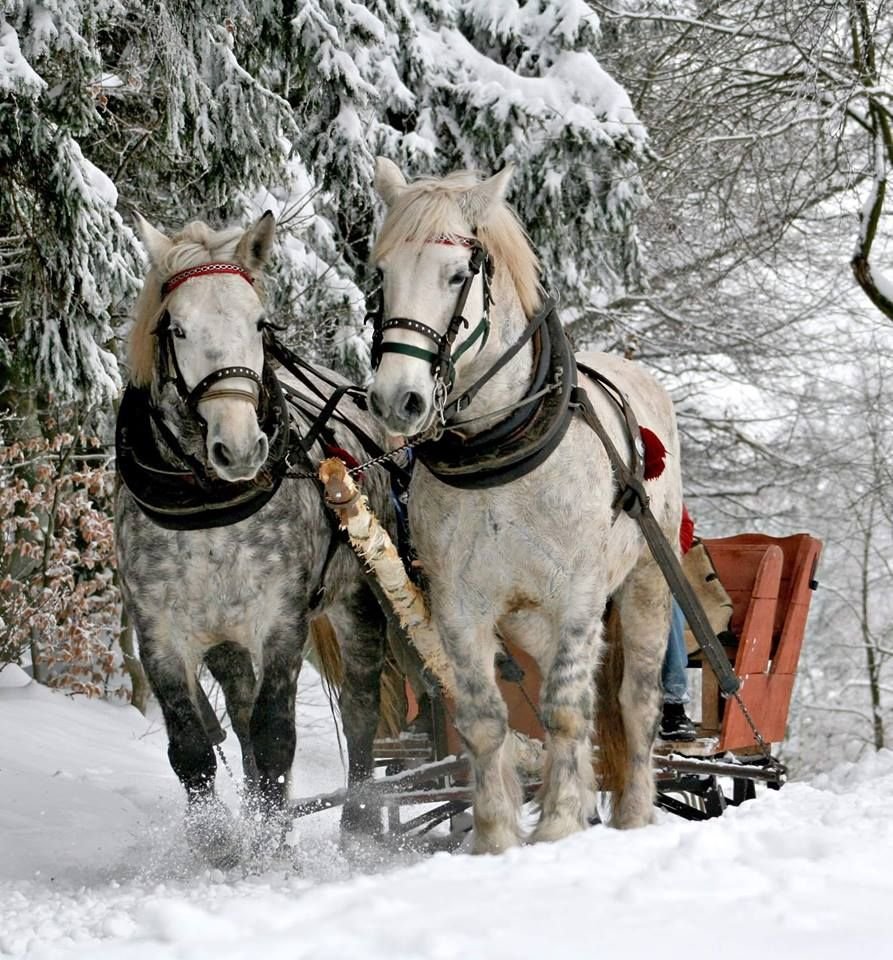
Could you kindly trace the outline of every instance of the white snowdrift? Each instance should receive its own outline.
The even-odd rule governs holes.
[[[391,960],[467,958],[687,957],[706,952],[728,958],[890,956],[893,945],[888,907],[893,893],[893,753],[886,752],[728,811],[723,819],[694,825],[668,817],[652,828],[626,834],[598,828],[555,845],[524,848],[496,858],[440,854],[425,860],[381,860],[366,874],[349,866],[337,846],[337,814],[329,813],[296,822],[294,863],[281,862],[259,874],[209,872],[186,853],[179,831],[180,789],[165,760],[165,739],[158,721],[146,721],[129,708],[72,700],[31,685],[18,687],[5,671],[0,686],[0,955],[128,960],[296,960],[327,957]],[[301,740],[294,790],[301,795],[335,787],[343,776],[326,704],[308,671],[299,695]],[[224,796],[235,805],[235,786],[223,771],[219,778]]]

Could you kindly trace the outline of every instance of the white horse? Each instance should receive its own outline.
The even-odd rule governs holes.
[[[479,439],[500,434],[500,424],[524,411],[510,410],[542,380],[542,348],[533,337],[458,412],[451,400],[460,396],[517,342],[543,305],[538,261],[519,222],[504,201],[510,168],[483,182],[468,172],[408,183],[394,163],[378,158],[375,187],[389,209],[372,257],[382,274],[382,305],[377,327],[377,369],[369,391],[370,409],[391,434],[415,437],[430,431],[446,407],[448,441],[422,440],[408,503],[412,538],[427,581],[430,604],[458,681],[456,724],[469,750],[474,774],[474,851],[496,853],[520,842],[520,790],[507,747],[507,712],[493,673],[500,638],[511,639],[535,657],[543,673],[542,716],[547,735],[547,762],[534,841],[559,839],[583,828],[596,810],[591,741],[595,705],[594,678],[602,644],[602,617],[609,597],[616,602],[622,622],[625,665],[620,686],[621,744],[601,743],[601,754],[620,763],[609,822],[624,829],[652,822],[654,789],[651,756],[661,702],[660,673],[669,627],[669,592],[634,520],[615,507],[618,488],[604,445],[581,416],[574,414],[562,439],[542,463],[503,484],[478,488],[451,477],[449,457],[488,460]],[[677,545],[682,503],[678,436],[671,399],[642,367],[609,354],[583,353],[577,358],[618,385],[640,422],[658,435],[668,451],[664,473],[646,484],[652,510],[669,542]],[[618,407],[601,387],[581,375],[580,381],[615,447],[627,457],[631,443]],[[487,266],[475,275],[477,249],[488,256]],[[469,323],[450,322],[462,311]],[[445,347],[448,330],[456,342]]]

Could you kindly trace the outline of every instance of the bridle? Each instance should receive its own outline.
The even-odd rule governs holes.
[[[441,234],[424,242],[466,247],[471,250],[467,275],[459,292],[454,310],[446,331],[442,334],[423,322],[408,317],[384,317],[383,285],[381,281],[370,296],[367,307],[366,322],[371,323],[373,331],[371,357],[373,371],[377,369],[384,353],[397,353],[430,363],[435,384],[434,403],[442,418],[446,398],[454,382],[456,365],[460,357],[479,341],[478,351],[483,350],[490,332],[490,307],[493,301],[490,286],[493,269],[492,259],[483,244],[475,237]],[[471,326],[463,313],[474,279],[479,273],[483,278],[483,313],[481,319],[463,342],[454,352],[453,347],[461,327]],[[421,335],[432,341],[435,347],[434,351],[407,344],[384,341],[384,332],[391,329],[404,329]]]
[[[207,375],[190,390],[183,376],[177,357],[169,312],[165,311],[154,332],[158,339],[159,348],[158,353],[159,382],[162,387],[167,383],[173,383],[181,399],[193,417],[206,429],[206,422],[199,412],[199,404],[212,399],[227,398],[246,400],[257,410],[263,391],[262,376],[248,366],[234,365],[218,368]],[[240,265],[229,262],[210,262],[183,270],[173,275],[162,285],[161,292],[163,300],[180,285],[193,278],[213,274],[230,274],[239,276],[250,284],[254,285],[254,277]],[[231,378],[250,379],[257,387],[257,391],[231,386],[212,389],[216,383]]]
[[[264,331],[264,361],[261,373],[241,365],[218,368],[191,389],[186,383],[178,362],[170,316],[166,311],[154,332],[158,339],[153,382],[157,387],[173,383],[190,419],[207,435],[207,423],[197,409],[204,400],[227,396],[250,401],[269,446],[266,460],[251,480],[227,481],[217,475],[202,456],[190,451],[166,420],[165,411],[157,404],[152,388],[128,385],[123,395],[116,423],[116,470],[143,514],[161,527],[174,530],[196,530],[228,525],[252,516],[275,496],[287,471],[291,439],[291,424],[285,396],[269,358],[272,337]],[[189,278],[211,274],[234,274],[253,284],[253,277],[238,264],[214,261],[173,274],[160,288],[163,299]],[[214,385],[232,377],[246,378],[257,385],[257,391]]]

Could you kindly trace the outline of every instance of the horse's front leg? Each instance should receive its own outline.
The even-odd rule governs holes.
[[[263,660],[261,681],[250,719],[250,734],[257,774],[251,788],[252,800],[269,816],[281,816],[284,810],[296,745],[295,706],[297,681],[302,661],[302,650],[307,628],[306,618],[301,614],[294,613],[291,619],[279,622],[266,638],[263,645]]]
[[[533,842],[558,840],[584,828],[595,811],[595,787],[592,763],[592,745],[591,741],[594,701],[594,673],[601,636],[601,608],[596,602],[590,610],[570,612],[558,628],[557,646],[545,672],[541,701],[543,723],[546,734],[546,761],[540,800],[541,812],[539,821],[531,838]]]
[[[478,627],[440,619],[440,628],[446,651],[453,665],[456,682],[456,707],[455,724],[468,750],[473,776],[473,853],[499,853],[520,843],[521,833],[519,822],[522,792],[509,745],[507,707],[495,680],[494,659],[497,645],[493,623],[488,622]]]
[[[223,692],[227,711],[241,748],[244,778],[247,782],[254,783],[258,777],[250,731],[250,725],[255,696],[255,677],[251,655],[247,649],[231,642],[224,642],[210,649],[205,656],[205,662],[214,678],[219,684]]]
[[[150,624],[138,617],[137,624],[140,646],[140,656],[151,687],[161,707],[168,735],[168,754],[171,766],[185,788],[189,805],[186,817],[186,837],[194,851],[215,866],[227,868],[238,861],[238,849],[229,812],[214,794],[216,763],[212,744],[203,724],[195,703],[193,687],[197,681],[191,668],[185,661],[178,646],[154,633]]]

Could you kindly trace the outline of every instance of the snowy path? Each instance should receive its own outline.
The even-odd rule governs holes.
[[[408,857],[368,874],[352,872],[337,847],[336,813],[302,819],[294,832],[296,869],[285,864],[254,877],[205,871],[182,849],[179,833],[180,793],[166,760],[164,733],[129,708],[73,700],[33,686],[15,687],[5,670],[0,684],[0,956],[142,960],[296,960],[326,958],[389,960],[468,958],[589,958],[622,950],[623,959],[690,957],[699,951],[731,958],[893,956],[893,867],[893,753],[887,752],[805,784],[793,783],[710,822],[692,825],[669,817],[655,827],[625,834],[597,828],[555,845],[524,848],[498,858],[440,854],[414,863]],[[305,683],[301,695],[302,745],[296,768],[300,794],[333,788],[342,777],[326,706],[317,688]]]

